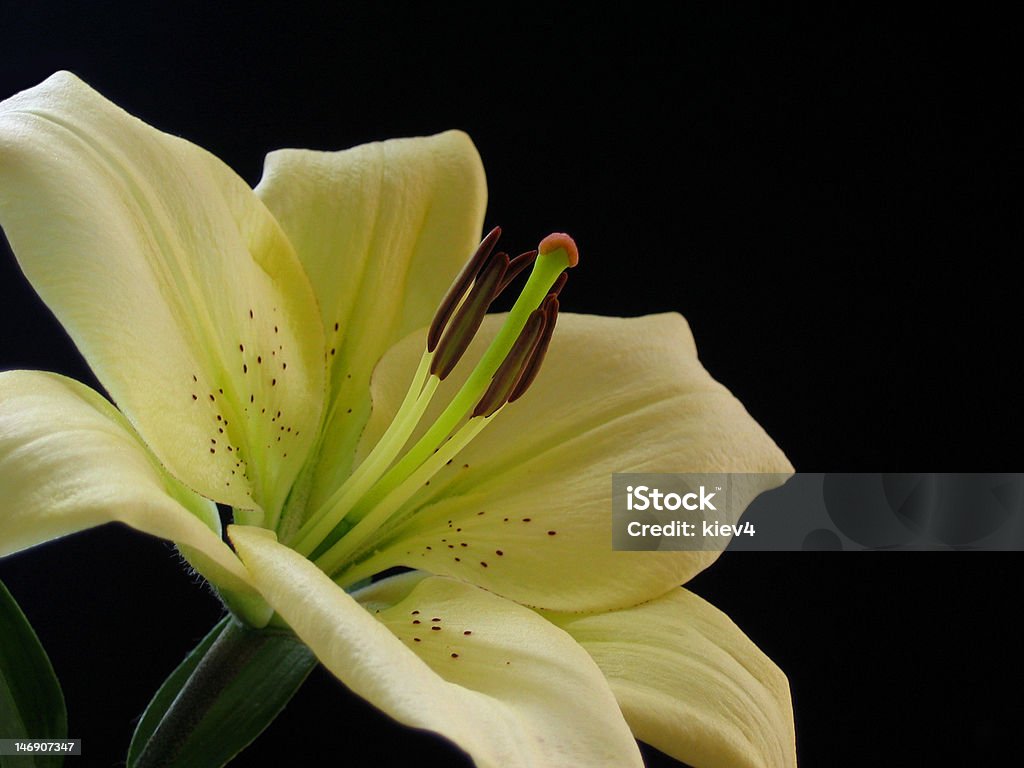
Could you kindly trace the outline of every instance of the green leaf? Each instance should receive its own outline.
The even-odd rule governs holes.
[[[51,664],[34,631],[9,591],[0,582],[0,738],[27,738],[62,739],[67,737],[67,716],[63,694]],[[0,768],[25,768],[32,765],[41,768],[53,768],[62,764],[64,757],[57,755],[0,756]]]
[[[224,765],[255,739],[275,718],[294,695],[317,662],[311,651],[293,635],[275,630],[254,630],[228,616],[218,623],[163,683],[144,713],[130,744],[127,761],[128,768],[147,768],[158,765],[168,768],[218,768]]]

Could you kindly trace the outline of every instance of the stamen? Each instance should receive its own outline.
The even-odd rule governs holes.
[[[445,441],[462,420],[471,412],[489,386],[491,378],[506,358],[534,310],[538,308],[576,254],[575,246],[567,235],[562,235],[560,240],[555,241],[558,247],[546,253],[541,250],[521,294],[507,316],[504,324],[460,389],[431,426],[394,466],[380,479],[373,493],[385,493],[414,471]],[[544,242],[551,241],[550,235]]]
[[[315,562],[325,573],[332,574],[357,559],[359,555],[376,545],[387,531],[393,530],[396,526],[392,518],[421,489],[423,485],[478,435],[491,420],[483,418],[476,418],[468,421],[446,442],[414,471],[380,498],[376,499],[368,513],[361,517],[358,523],[325,552],[316,556]]]
[[[307,556],[325,542],[342,534],[339,526],[356,504],[384,474],[412,433],[429,404],[440,381],[450,373],[464,353],[494,298],[510,263],[506,254],[500,253],[490,257],[501,231],[497,226],[484,239],[474,255],[457,277],[434,317],[430,332],[437,337],[444,333],[441,346],[425,352],[405,398],[394,420],[363,462],[299,529],[291,546]],[[453,322],[448,322],[456,306],[458,311]]]
[[[567,282],[568,278],[568,272],[563,272],[557,279],[549,292],[549,298],[552,296],[557,297]]]
[[[448,327],[440,344],[436,349],[434,358],[431,365],[430,373],[442,380],[449,375],[465,352],[476,333],[490,305],[499,292],[499,288],[510,264],[507,254],[499,252],[484,266],[478,278],[474,282],[466,299]]]
[[[543,239],[538,250],[509,259],[505,253],[491,254],[501,231],[497,228],[487,235],[442,302],[428,332],[427,349],[395,419],[361,465],[301,527],[292,546],[315,561],[329,575],[349,568],[417,510],[413,497],[482,430],[505,404],[521,397],[536,376],[550,340],[558,309],[557,296],[566,283],[565,269],[578,263],[578,252],[570,236],[556,233]],[[406,446],[441,380],[452,372],[476,334],[491,303],[519,272],[532,264],[533,270],[499,331],[460,388],[440,414],[413,445]]]
[[[429,328],[427,340],[427,352],[434,351],[447,323],[459,302],[463,297],[489,257],[501,234],[501,227],[495,227],[481,242],[477,250],[456,277],[445,296],[441,302]]]
[[[471,418],[491,416],[507,402],[529,364],[535,349],[545,333],[546,313],[542,307],[531,314],[526,325],[514,344],[508,355],[492,378],[490,385],[472,413]]]
[[[437,377],[428,377],[427,373],[432,355],[424,353],[402,404],[385,433],[357,469],[303,525],[295,536],[292,548],[307,556],[339,525],[353,505],[378,480],[395,458],[424,413],[439,383]]]

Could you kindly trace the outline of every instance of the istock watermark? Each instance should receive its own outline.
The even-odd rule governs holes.
[[[795,475],[736,473],[644,474],[624,473],[612,475],[612,547],[617,550],[712,551],[888,550],[893,551],[924,550],[1024,550],[1024,473],[802,473]]]
[[[686,492],[681,495],[673,492],[665,493],[656,488],[651,488],[646,485],[627,486],[627,509],[631,511],[645,511],[652,508],[657,511],[676,511],[681,508],[691,511],[698,510],[717,510],[713,502],[715,495],[721,491],[721,487],[717,485],[715,491],[709,493],[704,485],[699,486],[699,492]]]
[[[613,523],[612,546],[618,550],[691,550],[724,549],[734,535],[753,535],[748,527],[738,522],[749,495],[747,487],[737,488],[732,476],[724,474],[614,474],[613,479]],[[768,487],[769,480],[764,478],[761,485]],[[775,482],[782,482],[786,477],[777,476]]]

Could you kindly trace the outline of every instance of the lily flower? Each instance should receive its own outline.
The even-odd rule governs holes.
[[[461,132],[371,144],[340,152],[275,150],[255,191],[210,153],[126,114],[69,73],[60,73],[0,104],[0,223],[27,278],[66,329],[112,400],[56,373],[0,372],[0,557],[111,520],[173,542],[238,617],[253,627],[288,626],[341,682],[398,721],[446,736],[482,766],[640,766],[636,737],[693,766],[795,766],[792,712],[786,677],[725,615],[680,586],[715,559],[716,552],[618,552],[609,544],[612,472],[790,472],[790,464],[737,400],[701,367],[686,322],[675,314],[626,319],[558,314],[558,292],[578,256],[571,238],[556,233],[519,258],[496,252],[496,230],[478,245],[487,198],[483,169],[473,143]],[[510,313],[484,317],[488,305],[525,267],[532,270]],[[224,532],[216,504],[232,507],[232,523]],[[764,488],[736,489],[748,501]]]

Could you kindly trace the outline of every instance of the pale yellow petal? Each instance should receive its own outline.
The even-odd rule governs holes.
[[[357,439],[369,412],[368,388],[372,369],[386,349],[413,330],[428,323],[450,283],[479,240],[486,201],[486,188],[481,161],[470,139],[461,132],[451,131],[431,137],[385,141],[338,152],[283,150],[268,154],[264,177],[256,190],[277,218],[296,249],[316,292],[326,338],[331,376],[327,428],[308,503],[314,507],[330,494],[349,472]]]
[[[289,243],[265,206],[239,177],[210,154],[181,139],[159,132],[121,110],[70,74],[62,73],[0,104],[0,221],[26,276],[69,333],[108,392],[169,471],[202,495],[240,507],[262,506],[273,519],[315,436],[323,399],[324,355],[322,332],[314,295]]]
[[[782,671],[723,613],[685,589],[675,589],[665,596],[633,608],[596,615],[544,614],[572,635],[589,652],[605,674],[636,737],[696,768],[794,768],[796,761],[793,712],[788,682]]]
[[[561,610],[604,610],[640,603],[688,580],[717,557],[718,552],[619,552],[611,549],[611,481],[615,472],[719,472],[788,473],[792,469],[784,455],[729,391],[712,379],[699,362],[686,321],[674,314],[627,319],[562,314],[539,378],[521,400],[512,404],[414,499],[420,508],[410,522],[379,545],[381,551],[355,568],[359,576],[401,564],[463,579],[522,603]],[[382,360],[373,381],[374,412],[360,447],[366,452],[392,418],[422,347],[422,336],[416,334],[400,343]],[[452,382],[446,381],[427,414],[428,423],[479,355],[481,345],[491,338],[502,318],[489,318]],[[783,481],[784,473],[735,482],[731,499],[740,511],[760,492]]]
[[[121,415],[96,392],[77,382],[54,374],[24,371],[0,372],[0,557],[102,523],[117,521],[201,553],[205,573],[227,589],[251,593],[246,572],[228,546],[221,540],[219,518],[214,504],[193,494],[167,475]]]
[[[569,636],[529,610],[465,583],[435,577],[371,589],[364,595],[365,609],[307,560],[274,540],[270,532],[233,525],[228,532],[267,602],[271,604],[320,659],[345,685],[403,724],[435,731],[463,748],[479,766],[501,768],[640,766],[640,754],[605,681],[591,659]]]

